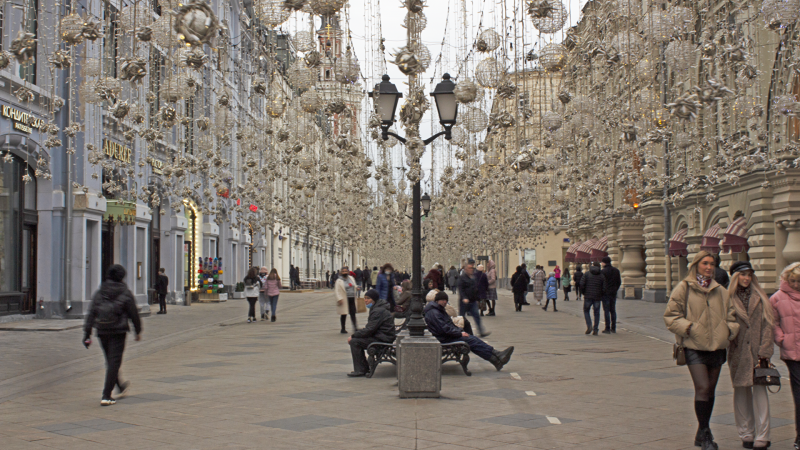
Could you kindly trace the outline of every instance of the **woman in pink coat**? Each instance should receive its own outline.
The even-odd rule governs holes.
[[[771,296],[770,301],[774,309],[775,323],[774,335],[776,344],[780,347],[780,357],[787,365],[790,375],[790,384],[795,405],[796,437],[794,445],[794,450],[800,450],[800,261],[786,267],[781,274],[780,285],[780,290]]]

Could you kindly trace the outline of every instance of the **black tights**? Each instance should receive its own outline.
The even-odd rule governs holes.
[[[695,389],[695,410],[700,429],[708,428],[714,405],[715,397],[715,390],[720,374],[721,366],[714,367],[710,367],[703,364],[688,365]]]
[[[488,301],[487,302],[489,307],[489,311],[490,313],[494,313],[495,312],[496,304],[496,300],[490,300]]]

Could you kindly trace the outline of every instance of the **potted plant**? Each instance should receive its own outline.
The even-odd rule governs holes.
[[[245,286],[243,282],[238,282],[235,286],[233,297],[233,298],[238,299],[244,299],[245,297],[244,290]]]

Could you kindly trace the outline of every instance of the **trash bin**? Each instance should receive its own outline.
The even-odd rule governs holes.
[[[147,290],[148,294],[148,303],[149,305],[153,305],[158,304],[158,296],[155,289],[149,289]]]

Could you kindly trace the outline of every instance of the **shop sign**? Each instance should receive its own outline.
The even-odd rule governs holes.
[[[42,125],[43,121],[33,116],[32,114],[24,112],[10,106],[2,105],[0,108],[0,115],[1,115],[12,120],[14,129],[30,134],[35,129],[40,129]]]
[[[120,161],[128,163],[131,163],[132,158],[133,150],[129,148],[117,143],[107,139],[103,139],[103,153],[107,156]]]
[[[152,170],[152,172],[159,175],[163,175],[163,172],[164,162],[160,160],[153,158],[150,159],[150,163]]]
[[[132,201],[118,200],[107,200],[107,208],[104,217],[104,221],[111,222],[115,222],[124,225],[131,225],[135,223],[136,215],[136,203]]]

